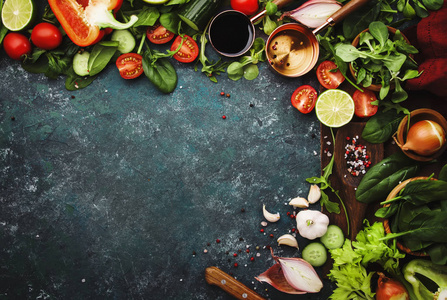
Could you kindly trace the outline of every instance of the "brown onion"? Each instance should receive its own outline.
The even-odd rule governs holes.
[[[376,300],[409,300],[410,298],[408,292],[402,283],[394,279],[388,278],[382,273],[378,271],[379,277],[378,282],[378,286],[376,292]]]
[[[402,150],[411,150],[418,154],[423,156],[427,156],[431,155],[435,153],[445,144],[446,140],[445,132],[443,128],[437,123],[433,121],[428,120],[424,120],[418,122],[411,126],[408,132],[407,137],[406,143],[402,146]]]

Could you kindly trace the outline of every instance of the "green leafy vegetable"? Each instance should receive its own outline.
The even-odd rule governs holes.
[[[111,60],[115,53],[118,48],[119,42],[115,41],[108,41],[106,42],[102,42],[95,44],[90,54],[88,64],[88,68],[90,76],[93,76],[101,72],[108,64]]]
[[[403,118],[403,114],[398,114],[394,111],[388,110],[387,111],[381,110],[367,121],[362,133],[362,138],[371,143],[383,143],[389,140],[393,135],[396,131],[400,123]]]
[[[380,265],[384,270],[397,277],[400,275],[399,264],[399,260],[406,256],[399,252],[395,244],[380,239],[386,236],[382,222],[377,222],[371,225],[365,219],[364,224],[364,229],[357,234],[356,241],[351,241],[347,238],[342,248],[330,250],[331,256],[334,261],[333,266],[328,276],[331,281],[335,282],[337,286],[330,298],[335,300],[342,299],[374,299],[375,294],[372,289],[371,284],[371,279],[374,272],[367,272],[367,267],[374,263]]]
[[[369,170],[362,179],[356,191],[356,199],[361,202],[366,203],[371,203],[384,200],[394,187],[400,182],[416,175],[416,174],[419,169],[419,164],[401,152],[398,152],[385,158],[380,162],[373,166]]]
[[[154,85],[159,90],[164,93],[171,93],[175,88],[177,84],[178,77],[176,72],[174,68],[168,59],[164,57],[159,58],[155,58],[151,52],[152,51],[148,50],[143,53],[143,69],[146,76]]]
[[[240,58],[239,62],[234,62],[229,65],[227,69],[227,73],[229,78],[235,81],[243,77],[249,80],[253,80],[258,76],[259,72],[258,67],[255,65],[259,62],[262,62],[266,60],[265,51],[265,41],[261,38],[256,38],[252,47],[249,52],[250,55],[247,55]]]

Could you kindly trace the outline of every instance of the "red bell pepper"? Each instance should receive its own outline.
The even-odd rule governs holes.
[[[100,34],[100,28],[126,29],[132,26],[138,20],[138,16],[131,16],[129,22],[125,23],[121,23],[114,18],[113,9],[119,9],[123,0],[48,0],[49,4],[53,12],[70,39],[76,44],[82,47],[88,46],[97,41]]]

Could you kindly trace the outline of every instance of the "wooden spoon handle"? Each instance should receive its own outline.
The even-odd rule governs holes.
[[[228,274],[216,267],[212,266],[205,269],[205,278],[208,284],[215,285],[219,287],[236,298],[242,300],[266,300],[264,298]]]
[[[352,13],[360,7],[368,2],[370,0],[351,0],[340,9],[338,10],[330,17],[334,23],[338,23],[342,20],[348,15]]]

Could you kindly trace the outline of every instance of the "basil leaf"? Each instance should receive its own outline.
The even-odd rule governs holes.
[[[178,79],[177,74],[174,68],[170,62],[167,58],[160,58],[155,61],[152,61],[150,52],[146,51],[143,56],[143,69],[146,76],[154,85],[157,89],[164,93],[171,93],[175,88],[177,84]]]
[[[119,43],[117,42],[110,41],[108,42],[102,42],[95,45],[91,51],[89,60],[88,64],[88,68],[90,76],[94,76],[103,70],[108,64],[115,53],[118,47]]]
[[[174,33],[179,34],[179,27],[180,19],[176,13],[169,12],[171,13],[165,13],[161,15],[159,20],[161,25],[165,27],[168,30]]]
[[[419,169],[419,164],[401,152],[398,152],[386,158],[369,169],[361,181],[356,191],[355,195],[357,200],[364,203],[371,203],[384,200],[394,187],[401,182],[416,175]]]
[[[362,138],[371,143],[383,143],[389,140],[396,131],[404,115],[400,114],[396,115],[396,112],[391,110],[385,111],[387,112],[381,111],[373,116],[367,121],[362,133]]]

